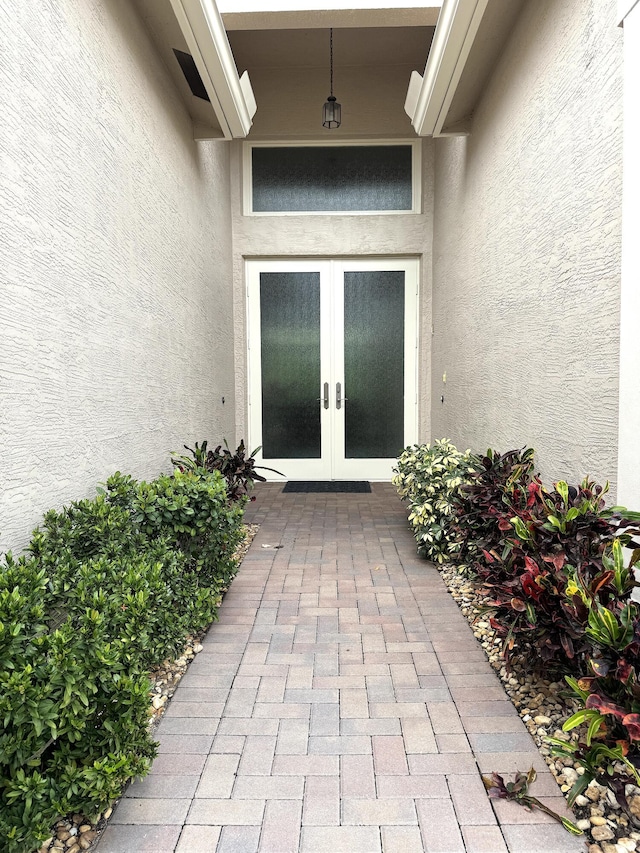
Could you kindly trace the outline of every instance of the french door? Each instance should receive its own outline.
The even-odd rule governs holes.
[[[276,260],[247,262],[249,371],[249,440],[252,447],[261,445],[264,464],[282,472],[287,480],[390,480],[395,459],[404,446],[417,440],[417,314],[418,260],[402,259],[370,260]]]

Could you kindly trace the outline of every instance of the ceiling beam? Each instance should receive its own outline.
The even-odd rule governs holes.
[[[360,10],[367,12],[382,9],[393,11],[399,8],[408,8],[418,9],[425,6],[442,7],[443,0],[431,0],[430,4],[422,0],[380,0],[218,0],[217,4],[221,14],[230,13],[246,13],[263,12],[270,13],[293,12],[326,11],[334,12]]]
[[[419,136],[440,136],[441,132],[463,71],[489,0],[444,0],[423,76],[414,71],[411,77],[404,109],[411,119],[413,127]]]
[[[171,4],[226,139],[244,138],[248,135],[256,109],[256,103],[247,72],[240,79],[223,23],[214,0],[171,0]]]
[[[234,6],[232,11],[224,12],[225,6],[221,3],[223,21],[228,31],[245,30],[265,30],[349,28],[425,26],[435,26],[440,12],[440,1],[434,0],[414,7],[404,2],[401,8],[387,8],[389,0],[387,0],[384,8],[359,8],[330,9],[325,2],[323,8],[305,10],[300,8],[275,11],[259,7],[252,11],[238,11]],[[354,6],[353,2],[346,5]]]

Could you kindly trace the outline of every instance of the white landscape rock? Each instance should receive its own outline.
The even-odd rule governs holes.
[[[562,730],[563,722],[579,707],[570,699],[563,696],[569,692],[564,682],[547,681],[526,671],[521,662],[514,659],[508,672],[501,654],[502,640],[496,636],[489,623],[479,613],[484,600],[470,579],[462,575],[457,566],[445,565],[438,568],[449,591],[470,623],[491,664],[537,745],[543,757],[566,797],[579,776],[584,775],[584,768],[575,765],[571,758],[554,758],[544,738],[550,735],[568,742],[577,737],[577,732],[567,733]],[[640,848],[640,831],[632,831],[629,821],[610,790],[594,781],[576,799],[576,815],[579,828],[583,829],[589,853],[632,853]],[[626,790],[632,814],[640,821],[640,790],[630,784]]]

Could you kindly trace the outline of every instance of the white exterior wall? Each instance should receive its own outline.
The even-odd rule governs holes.
[[[45,510],[95,493],[95,486],[117,469],[148,478],[170,469],[169,452],[195,440],[234,438],[233,346],[228,148],[224,143],[194,144],[190,121],[128,0],[0,0],[0,164],[1,269],[0,320],[0,470],[0,547],[19,550]]]
[[[423,213],[419,214],[369,215],[323,215],[243,216],[242,211],[242,143],[234,143],[232,175],[235,317],[235,345],[237,424],[237,437],[247,437],[247,353],[245,260],[251,258],[322,257],[356,257],[411,256],[421,258],[420,310],[419,433],[421,440],[427,440],[430,433],[430,393],[431,381],[430,362],[431,294],[431,238],[433,226],[433,142],[425,139],[422,144]]]
[[[640,135],[640,116],[637,109],[640,96],[640,3],[626,0],[624,23],[624,152],[623,237],[620,360],[620,381],[618,499],[621,504],[636,510],[640,509],[640,347],[638,339],[640,319],[640,157],[638,152]]]
[[[459,446],[481,451],[491,446],[502,451],[530,444],[536,448],[539,469],[547,482],[563,478],[574,482],[589,474],[601,481],[615,479],[617,462],[618,354],[621,218],[622,32],[616,25],[615,0],[536,0],[525,6],[479,105],[469,138],[437,139],[434,248],[432,437],[448,436]]]

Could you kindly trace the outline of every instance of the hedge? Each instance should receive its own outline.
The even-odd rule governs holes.
[[[116,798],[130,778],[144,775],[157,751],[149,730],[150,684],[146,673],[182,648],[188,635],[209,625],[216,615],[223,591],[236,571],[233,555],[242,535],[242,502],[230,504],[221,474],[198,470],[163,476],[146,484],[116,472],[96,499],[77,501],[59,512],[50,511],[33,535],[26,554],[16,559],[8,553],[0,564],[0,847],[4,853],[28,853],[50,835],[50,827],[60,817],[72,812],[95,815]]]

